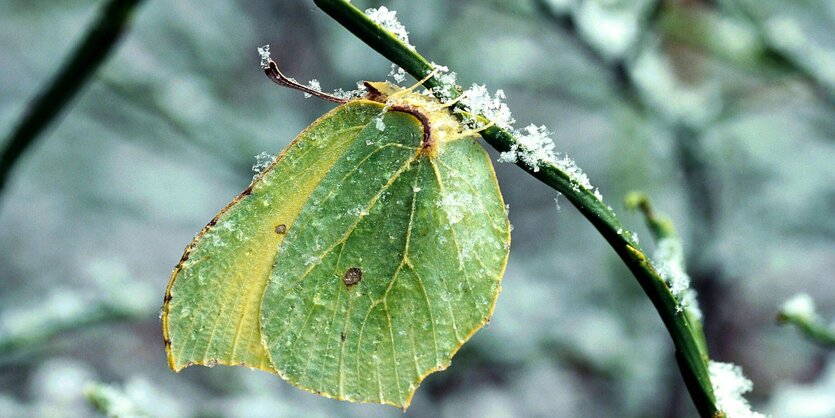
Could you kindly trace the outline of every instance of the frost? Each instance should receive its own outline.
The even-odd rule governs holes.
[[[257,49],[261,59],[260,64],[260,66],[265,69],[268,68],[269,64],[268,65],[270,58],[270,46],[267,44],[263,46],[258,48]]]
[[[332,92],[331,94],[336,97],[341,99],[348,100],[358,98],[363,96],[367,93],[367,89],[362,82],[357,82],[357,89],[348,91],[346,91],[340,88]]]
[[[752,382],[743,375],[740,367],[731,363],[725,363],[710,361],[709,366],[709,370],[710,378],[716,398],[717,407],[726,414],[727,418],[766,418],[766,416],[752,411],[749,403],[742,395],[752,390],[753,386]]]
[[[320,82],[316,79],[312,79],[307,85],[310,89],[315,91],[322,92]],[[304,92],[304,98],[308,98],[312,97],[312,94]]]
[[[471,88],[467,89],[463,94],[461,103],[467,106],[474,115],[482,115],[500,128],[508,130],[512,130],[512,125],[515,121],[508,107],[503,101],[506,97],[504,91],[500,89],[496,91],[495,95],[490,95],[485,85],[473,84]],[[474,119],[466,122],[473,123],[476,127],[480,127],[478,123]]]
[[[253,177],[254,178],[261,174],[265,170],[275,161],[276,157],[275,155],[266,152],[262,152],[255,156],[256,160],[252,167],[252,171],[256,173]]]
[[[415,47],[409,42],[408,32],[403,24],[399,22],[396,16],[396,11],[390,10],[384,6],[380,6],[379,8],[370,8],[365,10],[365,14],[372,20],[393,34],[407,46],[414,51]]]
[[[680,303],[682,308],[687,310],[687,312],[697,320],[701,321],[703,317],[703,314],[698,304],[697,295],[696,291],[691,288],[684,291],[681,298]]]
[[[550,162],[556,161],[555,145],[549,136],[551,134],[545,126],[538,126],[531,124],[522,130],[516,132],[517,144],[514,144],[509,151],[500,153],[499,162],[516,162],[521,161],[532,167],[535,171],[539,171],[539,164],[541,161]]]
[[[433,88],[432,93],[439,97],[442,102],[446,102],[452,99],[450,92],[457,89],[457,73],[450,71],[448,67],[431,62],[431,64],[434,70],[438,72],[435,78],[441,85]]]
[[[443,196],[441,200],[437,204],[438,207],[443,208],[446,213],[450,224],[456,224],[463,219],[465,215],[475,203],[469,195],[458,193],[448,193]]]
[[[666,237],[659,240],[657,244],[657,248],[654,255],[654,264],[660,275],[668,284],[673,295],[679,302],[678,310],[680,311],[688,307],[695,316],[700,317],[701,315],[696,302],[695,293],[690,287],[691,280],[685,269],[684,251],[680,239],[673,237]]]
[[[383,120],[382,114],[378,115],[375,119],[375,128],[380,131],[384,131],[386,126]]]
[[[783,315],[788,316],[795,317],[799,319],[812,320],[817,317],[815,304],[812,298],[808,294],[803,293],[797,294],[782,304],[781,311]]]
[[[557,193],[554,199],[555,203],[556,209],[559,213],[560,209],[561,211],[560,198],[562,195],[562,193],[558,192]]]
[[[396,82],[398,84],[402,83],[406,78],[406,73],[404,69],[394,64],[391,65],[391,70],[388,76],[393,78]]]
[[[602,201],[602,194],[592,186],[588,177],[569,156],[556,152],[554,143],[550,136],[551,132],[544,125],[538,126],[532,124],[521,130],[513,131],[517,141],[508,151],[501,153],[498,161],[511,163],[522,162],[531,167],[535,173],[540,170],[541,163],[552,164],[567,174],[575,184],[575,191],[578,191],[577,184],[592,192],[597,199]]]

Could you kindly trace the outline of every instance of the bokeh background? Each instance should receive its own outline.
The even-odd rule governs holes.
[[[391,65],[305,0],[146,0],[119,47],[65,113],[22,158],[0,200],[0,417],[86,417],[94,414],[82,393],[88,382],[107,383],[143,412],[158,417],[388,416],[439,417],[694,417],[695,413],[674,362],[671,342],[649,301],[606,243],[569,203],[513,165],[496,164],[514,228],[511,255],[494,319],[460,351],[447,371],[429,376],[405,414],[391,407],[342,403],[303,392],[268,374],[240,368],[191,368],[174,375],[166,366],[158,314],[170,272],[194,234],[251,181],[255,154],[279,152],[297,133],[333,105],[269,83],[259,68],[256,47],[269,43],[284,72],[301,80],[319,79],[324,89],[352,88],[357,80],[386,78]],[[708,343],[714,360],[739,363],[755,385],[749,397],[757,410],[779,417],[835,417],[835,356],[774,321],[781,302],[799,291],[811,293],[825,316],[835,313],[835,5],[830,0],[405,0],[384,2],[353,0],[358,7],[390,6],[410,31],[411,40],[424,55],[457,71],[464,87],[476,82],[505,90],[519,125],[546,124],[555,134],[557,149],[575,158],[607,200],[651,251],[651,239],[639,215],[627,212],[621,202],[628,190],[641,189],[674,221],[683,238],[691,274],[705,314]],[[3,0],[0,9],[0,139],[11,131],[33,96],[51,78],[105,1]]]

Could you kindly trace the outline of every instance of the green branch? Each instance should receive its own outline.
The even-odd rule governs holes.
[[[52,80],[35,98],[9,137],[3,142],[4,148],[0,157],[0,195],[4,189],[14,165],[39,136],[72,100],[105,60],[121,36],[125,31],[135,8],[143,0],[110,0],[102,9],[98,18],[91,26],[83,39]]]
[[[521,159],[517,165],[542,182],[564,195],[591,223],[601,234],[629,268],[657,310],[674,343],[680,369],[692,398],[700,414],[705,417],[720,417],[724,415],[718,411],[709,376],[706,356],[702,352],[699,333],[692,328],[686,314],[678,309],[679,303],[671,293],[668,286],[638,245],[625,230],[612,210],[589,190],[580,185],[565,171],[550,162],[540,161],[534,166]],[[370,19],[361,11],[345,0],[314,0],[317,6],[371,47],[419,80],[432,72],[433,68],[429,61]],[[509,151],[512,147],[523,152],[528,150],[509,132],[494,126],[483,131],[482,136],[492,147],[501,152]],[[424,85],[439,94],[434,88],[441,88],[447,97],[456,98],[462,93],[453,86],[444,86],[435,76],[426,81]],[[467,111],[458,104],[458,110]]]
[[[809,340],[825,348],[831,349],[835,348],[835,325],[829,325],[825,321],[816,311],[815,304],[811,297],[805,294],[799,294],[787,301],[782,307],[778,316],[778,321],[782,324],[792,324]]]
[[[676,269],[686,276],[686,269],[683,245],[676,231],[671,219],[662,214],[655,212],[648,198],[643,192],[634,191],[627,194],[624,203],[629,210],[640,210],[656,244],[656,263],[661,263],[661,268],[669,270]],[[679,296],[680,306],[684,306],[684,310],[693,332],[697,338],[704,357],[708,358],[708,351],[701,320],[701,312],[697,304],[695,293],[691,293],[689,298],[687,292],[695,292],[691,289],[687,289],[684,294]],[[659,254],[659,249],[663,248],[663,254]],[[676,266],[667,266],[663,264],[676,264]]]

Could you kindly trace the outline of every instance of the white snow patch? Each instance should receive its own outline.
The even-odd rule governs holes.
[[[597,199],[602,201],[602,195],[591,183],[588,177],[569,156],[555,152],[554,141],[550,138],[551,133],[545,125],[537,126],[532,124],[521,130],[512,132],[517,140],[510,150],[501,153],[498,161],[515,163],[520,161],[533,168],[534,172],[539,171],[542,163],[551,164],[563,171],[577,184],[592,192]]]
[[[816,311],[816,307],[813,299],[807,293],[801,293],[795,295],[785,302],[784,303],[781,308],[783,315],[800,318],[801,319],[812,320],[817,316]]]
[[[753,390],[753,383],[743,375],[741,367],[732,363],[725,363],[710,361],[709,366],[709,372],[710,378],[716,398],[717,407],[726,414],[727,418],[766,418],[766,415],[752,411],[749,403],[742,395]]]
[[[384,6],[380,6],[379,8],[370,8],[365,10],[365,14],[372,20],[393,34],[407,46],[414,51],[415,47],[409,42],[408,32],[403,24],[399,22],[396,16],[396,11],[390,10]]]
[[[684,269],[684,258],[682,245],[680,240],[676,238],[663,238],[658,241],[655,253],[656,267],[663,278],[668,282],[671,292],[677,299],[681,299],[682,295],[690,286],[691,279]]]
[[[450,71],[448,67],[431,62],[431,64],[434,70],[438,72],[435,78],[442,85],[432,89],[432,93],[440,96],[439,98],[443,103],[452,99],[450,92],[457,88],[457,73]]]
[[[467,89],[463,94],[461,103],[467,106],[474,115],[482,115],[499,127],[506,130],[512,130],[512,125],[515,121],[508,107],[503,101],[506,97],[504,91],[500,89],[496,91],[495,95],[490,94],[485,85],[473,84],[471,88]],[[480,127],[477,121],[474,119],[466,122],[473,123],[476,127]]]
[[[683,247],[680,239],[676,237],[666,237],[659,240],[656,247],[653,265],[661,276],[668,284],[671,292],[678,302],[677,308],[679,312],[686,310],[698,320],[702,320],[702,313],[698,305],[695,291],[690,288],[691,280],[685,269],[685,263]],[[637,240],[637,235],[633,233],[633,239]]]

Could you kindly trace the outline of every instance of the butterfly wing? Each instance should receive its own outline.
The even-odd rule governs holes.
[[[326,396],[354,401],[383,403],[406,408],[419,383],[431,372],[446,368],[459,347],[490,318],[498,294],[509,247],[509,223],[490,161],[482,147],[470,137],[444,144],[437,154],[420,152],[424,126],[411,114],[391,110],[385,114],[383,131],[373,123],[363,130],[314,191],[280,249],[261,306],[262,335],[274,367],[281,376],[298,387]]]
[[[329,170],[354,142],[361,131],[382,110],[380,103],[358,100],[338,107],[317,120],[294,140],[272,165],[213,219],[191,242],[172,274],[166,293],[163,308],[162,323],[169,366],[176,372],[192,364],[205,365],[239,365],[273,371],[262,341],[259,323],[261,299],[279,247],[296,222],[300,212]]]

